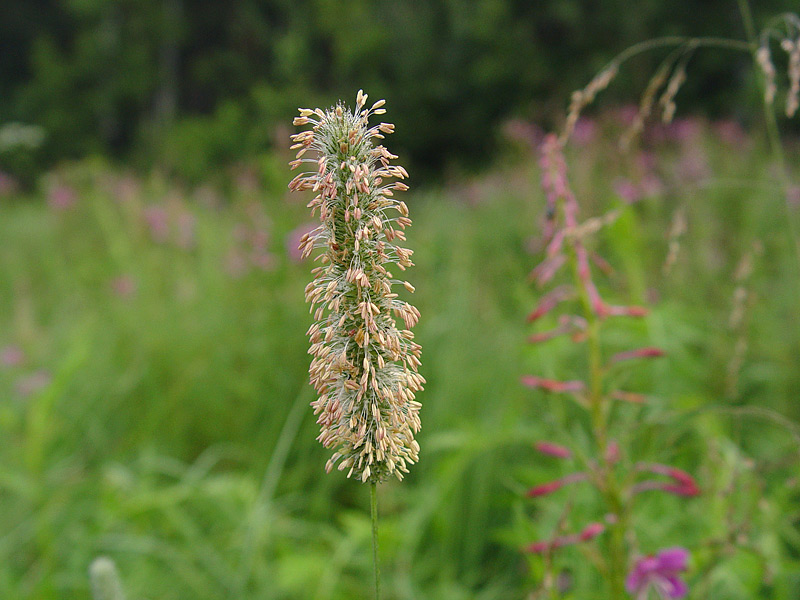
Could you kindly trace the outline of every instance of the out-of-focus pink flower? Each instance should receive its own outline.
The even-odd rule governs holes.
[[[577,534],[557,537],[551,540],[534,542],[526,547],[525,551],[536,554],[543,554],[562,547],[583,542],[590,541],[604,532],[606,527],[602,524],[597,522],[592,522],[587,525]]]
[[[550,494],[562,488],[564,484],[564,482],[560,480],[555,480],[553,481],[538,485],[530,488],[526,494],[529,497],[538,497]]]
[[[594,522],[589,524],[579,533],[579,537],[580,541],[588,541],[595,538],[605,531],[605,527],[602,523]]]
[[[565,262],[567,258],[562,254],[558,254],[547,258],[531,271],[529,275],[529,279],[536,282],[540,287],[547,283],[558,271]]]
[[[306,234],[311,232],[317,227],[317,223],[311,222],[307,222],[297,227],[290,231],[286,238],[286,249],[288,257],[292,262],[299,263],[302,259],[302,253],[299,247],[301,238]]]
[[[251,255],[251,263],[256,267],[264,271],[271,271],[275,266],[275,257],[267,251],[254,251]]]
[[[541,298],[537,307],[527,317],[527,322],[532,322],[540,318],[545,315],[558,305],[562,301],[566,299],[572,295],[572,289],[568,286],[561,286],[556,288]]]
[[[239,277],[252,268],[268,271],[274,269],[276,262],[275,256],[269,249],[270,235],[270,221],[258,204],[254,202],[246,205],[247,221],[235,225],[233,232],[234,243],[228,255],[226,269],[232,277]]]
[[[629,392],[620,390],[617,390],[611,393],[611,398],[625,402],[636,404],[642,404],[646,402],[646,397],[645,395],[633,392]]]
[[[653,151],[644,151],[644,150],[637,153],[635,157],[635,163],[638,171],[647,174],[653,172],[658,167],[660,160]]]
[[[626,127],[630,127],[634,122],[639,113],[640,110],[638,106],[634,104],[627,104],[617,108],[615,115],[620,124]]]
[[[686,570],[689,554],[686,549],[678,547],[663,550],[657,554],[639,558],[635,563],[626,580],[626,590],[638,600],[645,600],[650,590],[654,590],[662,599],[679,599],[685,597],[688,591],[688,587],[684,581],[680,579],[680,574]]]
[[[603,304],[596,309],[597,314],[601,317],[616,316],[623,316],[641,318],[646,316],[650,313],[647,308],[639,306],[620,306]]]
[[[653,347],[645,347],[618,353],[612,356],[610,362],[613,363],[640,358],[653,358],[665,356],[665,352],[659,348]]]
[[[620,446],[616,440],[611,440],[608,444],[606,448],[604,456],[605,460],[608,464],[615,464],[620,460],[621,454]]]
[[[15,387],[18,394],[24,398],[29,397],[49,385],[52,378],[49,372],[43,370],[39,370],[29,375],[22,377],[16,381]]]
[[[569,448],[547,441],[539,441],[534,446],[536,450],[544,454],[558,458],[566,459],[571,457],[572,453]]]
[[[646,481],[636,484],[632,489],[632,494],[637,494],[645,491],[654,490],[658,490],[686,497],[691,497],[698,496],[701,492],[694,478],[688,473],[678,468],[657,463],[637,463],[634,468],[638,471],[647,471],[672,478],[672,483],[660,481]]]
[[[589,476],[585,473],[580,472],[578,473],[573,473],[559,479],[535,486],[529,489],[526,495],[529,497],[538,497],[550,494],[560,489],[566,485],[587,480]]]
[[[701,131],[702,127],[701,123],[697,119],[689,118],[683,118],[681,119],[675,119],[665,126],[665,135],[667,139],[683,143],[689,142],[698,137]]]
[[[656,174],[649,174],[642,178],[640,185],[641,192],[644,197],[651,197],[660,195],[664,193],[665,186],[661,179]]]
[[[135,279],[129,275],[124,275],[117,277],[111,281],[111,288],[113,293],[117,296],[124,299],[132,297],[136,292],[137,288]]]
[[[150,231],[151,237],[156,241],[160,243],[166,242],[169,236],[169,217],[167,212],[163,207],[156,205],[151,205],[144,209],[144,217]]]
[[[19,366],[24,362],[25,356],[22,350],[17,345],[10,345],[0,349],[0,365],[4,367],[11,368]]]
[[[576,122],[572,134],[572,138],[577,145],[588,145],[596,139],[597,135],[597,125],[595,121],[587,117],[580,117]]]
[[[573,341],[577,342],[579,337],[585,330],[587,326],[586,320],[581,317],[566,315],[559,316],[559,325],[554,329],[533,334],[526,339],[530,343],[541,343],[549,340],[561,335],[568,334],[573,335]]]
[[[626,178],[618,178],[614,180],[613,187],[615,192],[622,200],[628,204],[632,204],[638,202],[642,197],[641,191],[635,183]]]
[[[739,148],[747,144],[748,140],[746,132],[742,127],[739,122],[731,119],[725,119],[714,122],[713,129],[717,136],[726,144]]]
[[[569,392],[578,392],[584,390],[585,386],[584,382],[578,380],[572,381],[562,381],[551,379],[542,378],[537,376],[527,375],[521,378],[521,383],[527,387],[538,389],[542,389],[546,391],[558,393]]]
[[[57,183],[48,188],[47,199],[50,208],[59,211],[65,211],[70,209],[77,203],[77,195],[74,189],[63,183]]]

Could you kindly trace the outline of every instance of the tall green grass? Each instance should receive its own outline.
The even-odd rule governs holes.
[[[0,598],[89,598],[88,566],[98,554],[115,559],[130,598],[345,599],[368,597],[372,585],[370,529],[366,498],[340,477],[321,477],[326,452],[318,447],[307,378],[306,330],[311,321],[302,298],[309,265],[292,263],[285,250],[285,237],[306,219],[303,203],[286,197],[276,159],[267,159],[260,187],[221,187],[214,193],[187,190],[154,174],[125,190],[114,170],[92,162],[62,167],[55,177],[78,192],[76,206],[61,212],[48,207],[43,192],[0,201],[0,346],[18,345],[27,357],[21,366],[0,366]],[[533,453],[530,443],[552,433],[567,406],[521,388],[518,377],[532,368],[550,374],[571,355],[567,345],[527,346],[524,320],[538,293],[526,280],[535,261],[527,249],[543,207],[535,161],[525,153],[508,159],[489,174],[410,194],[417,305],[423,316],[416,333],[425,351],[421,461],[402,485],[383,486],[381,542],[385,598],[403,600],[509,599],[522,597],[537,569],[517,550],[553,519],[557,506],[539,511],[521,499],[526,486],[551,468]],[[592,206],[620,205],[623,217],[603,234],[602,245],[632,300],[650,302],[654,313],[633,334],[667,349],[669,357],[637,375],[654,393],[636,442],[643,453],[672,447],[680,462],[701,462],[710,483],[740,457],[754,458],[764,499],[758,530],[772,546],[775,583],[761,589],[761,563],[743,558],[718,569],[714,583],[731,598],[786,598],[798,580],[797,485],[785,473],[797,465],[797,446],[780,415],[797,420],[798,274],[783,227],[783,199],[755,182],[770,166],[758,144],[735,150],[718,141],[703,124],[693,146],[702,150],[714,176],[691,184],[671,172],[688,149],[677,142],[663,144],[665,192],[627,207],[615,196],[613,175],[635,169],[635,159],[614,159],[603,136],[583,148],[574,168],[576,191]],[[748,311],[748,348],[736,397],[725,398],[725,373],[735,342],[726,324],[732,305],[733,269],[755,239],[765,246],[748,284],[758,298]],[[651,500],[641,527],[666,540],[699,525],[718,532],[726,516],[720,507],[711,519],[702,503],[678,515],[668,500]],[[243,244],[235,229],[241,224],[268,229],[272,268],[229,273],[229,253]],[[155,241],[141,211],[155,203],[174,216],[190,212],[195,221],[193,244]],[[677,206],[685,206],[690,226],[671,274],[662,276],[669,224]],[[591,587],[591,572],[577,553],[572,559],[574,584]],[[26,396],[20,381],[41,370],[49,382]],[[119,277],[135,282],[133,293],[113,291]]]

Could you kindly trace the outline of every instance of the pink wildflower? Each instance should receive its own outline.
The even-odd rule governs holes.
[[[579,472],[570,474],[560,479],[535,486],[528,491],[526,495],[529,497],[539,497],[550,494],[560,489],[566,485],[587,480],[588,478],[586,473]]]
[[[542,378],[537,376],[529,375],[521,377],[521,383],[527,387],[542,389],[546,391],[557,393],[568,392],[577,392],[581,391],[585,388],[585,384],[581,381],[577,380],[571,381],[562,381],[551,379]]]
[[[144,211],[144,218],[149,228],[151,236],[154,241],[162,243],[167,241],[169,234],[169,217],[167,211],[161,206],[154,205],[147,207]]]
[[[636,484],[631,491],[635,494],[651,490],[658,490],[686,497],[691,497],[698,496],[701,492],[694,478],[688,473],[678,468],[657,463],[639,463],[634,467],[639,471],[647,471],[668,477],[673,480],[671,482],[655,481],[647,481]]]
[[[527,321],[532,322],[540,318],[545,315],[558,305],[562,301],[572,295],[572,291],[570,287],[566,286],[560,286],[555,289],[541,298],[539,305],[528,316]]]
[[[17,393],[22,397],[26,398],[31,396],[48,386],[52,379],[50,373],[44,370],[40,370],[17,380],[15,386]]]
[[[679,578],[680,573],[686,571],[689,554],[686,549],[678,547],[663,550],[655,555],[640,557],[634,565],[626,580],[626,590],[638,600],[644,600],[652,588],[662,599],[677,599],[685,597],[688,591],[686,583]]]
[[[574,544],[589,541],[602,534],[605,530],[605,526],[597,522],[593,522],[584,527],[578,534],[560,536],[550,540],[534,542],[525,548],[526,552],[537,554],[543,554],[555,549]]]
[[[606,448],[604,457],[606,462],[609,464],[614,464],[620,461],[621,456],[621,452],[620,447],[617,441],[611,440],[608,444]]]
[[[77,194],[71,187],[62,183],[54,185],[48,190],[48,204],[53,210],[64,211],[73,207],[77,200]]]
[[[646,402],[646,396],[638,393],[619,390],[615,390],[617,391],[612,392],[611,396],[613,399],[635,404],[642,404]]]
[[[602,523],[594,522],[589,524],[580,532],[579,537],[580,541],[588,541],[596,537],[605,531],[605,527]]]
[[[621,125],[625,127],[629,127],[633,125],[640,111],[639,107],[634,104],[627,104],[618,108],[616,112],[616,118]]]
[[[661,357],[665,355],[664,351],[655,347],[645,347],[643,348],[636,349],[618,353],[612,356],[611,361],[613,363],[632,359],[643,358],[650,358]]]
[[[541,441],[534,445],[535,449],[544,454],[558,458],[566,459],[571,457],[572,453],[569,448],[547,441]]]
[[[627,204],[633,204],[641,200],[642,196],[641,190],[630,180],[626,178],[617,178],[613,185],[615,193]]]
[[[122,275],[112,280],[111,284],[111,288],[114,294],[119,297],[125,299],[129,298],[136,293],[137,287],[135,279],[129,275]]]
[[[725,143],[736,148],[742,148],[748,141],[746,133],[738,121],[728,119],[717,121],[714,125],[714,130],[717,136]]]
[[[20,366],[25,361],[25,356],[22,350],[18,346],[10,345],[0,349],[0,365],[9,368]]]
[[[789,205],[795,207],[800,205],[800,185],[792,185],[787,188],[786,193],[786,199]]]
[[[576,122],[572,134],[572,138],[576,144],[583,146],[588,145],[596,139],[597,135],[597,125],[594,120],[586,117],[580,117]]]

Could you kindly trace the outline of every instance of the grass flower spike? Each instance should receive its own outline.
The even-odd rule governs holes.
[[[312,127],[292,136],[297,154],[291,168],[312,167],[294,178],[289,186],[292,191],[313,190],[317,194],[309,204],[313,214],[319,209],[321,225],[300,239],[300,248],[304,257],[320,247],[319,266],[313,270],[314,279],[305,290],[315,320],[308,332],[312,357],[310,379],[319,396],[312,404],[321,428],[319,442],[335,451],[325,468],[329,471],[335,466],[364,482],[379,483],[394,475],[401,480],[409,465],[418,460],[419,447],[413,436],[420,430],[419,404],[414,397],[426,380],[417,372],[421,349],[410,330],[419,319],[419,311],[393,291],[395,284],[401,284],[409,293],[415,290],[409,282],[395,279],[389,268],[404,270],[412,265],[412,251],[395,244],[406,239],[403,230],[411,223],[405,203],[394,198],[394,192],[409,189],[401,180],[408,176],[404,168],[389,163],[396,157],[383,146],[373,143],[393,131],[394,126],[383,122],[370,127],[369,118],[385,112],[383,99],[366,108],[367,96],[359,90],[355,112],[340,104],[328,110],[301,109],[293,124]],[[394,317],[399,317],[406,328],[398,329]]]
[[[95,559],[91,564],[89,569],[90,580],[93,600],[125,600],[126,596],[123,590],[119,575],[114,561],[107,557],[102,556]]]

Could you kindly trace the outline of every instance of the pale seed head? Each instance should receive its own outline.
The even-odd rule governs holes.
[[[319,441],[335,451],[325,468],[329,471],[336,466],[363,481],[380,482],[395,474],[400,480],[410,464],[417,462],[419,447],[413,436],[420,430],[419,405],[413,393],[422,389],[424,378],[418,374],[420,348],[409,331],[419,320],[419,311],[392,292],[393,284],[400,283],[411,293],[414,289],[410,283],[394,281],[387,267],[394,262],[402,271],[413,265],[411,250],[397,246],[393,240],[405,238],[399,230],[411,225],[406,204],[393,198],[393,191],[405,191],[408,186],[395,180],[408,177],[406,170],[389,162],[396,157],[372,141],[394,131],[394,126],[385,122],[369,128],[369,117],[386,112],[381,99],[365,110],[367,95],[358,90],[355,112],[340,104],[326,111],[301,109],[295,125],[311,124],[312,128],[291,136],[299,153],[291,167],[311,166],[309,170],[294,179],[289,187],[295,191],[312,190],[316,195],[308,206],[320,212],[321,225],[300,242],[304,256],[319,248],[322,265],[314,270],[314,279],[305,290],[316,322],[309,328],[311,363],[310,380],[320,396],[312,404],[321,429]],[[406,329],[399,332],[392,314],[401,317]],[[307,150],[317,157],[308,159],[302,157]]]

